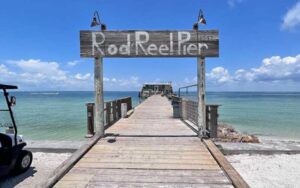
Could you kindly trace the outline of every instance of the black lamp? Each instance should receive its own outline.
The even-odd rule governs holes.
[[[194,30],[198,30],[199,26],[199,24],[201,24],[206,25],[206,21],[204,17],[203,11],[201,9],[199,10],[198,19],[196,23],[194,23],[193,28]]]
[[[93,19],[91,23],[91,27],[94,27],[100,25],[100,29],[102,30],[106,30],[106,25],[101,23],[99,16],[98,11],[95,11],[94,14]]]

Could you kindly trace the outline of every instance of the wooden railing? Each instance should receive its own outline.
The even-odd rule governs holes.
[[[197,114],[198,116],[197,109],[197,105],[198,107],[197,101],[194,101],[178,97],[173,97],[173,101],[177,101],[179,105],[180,118],[184,119],[182,120],[187,120],[195,125],[198,125],[198,121]],[[211,138],[217,137],[218,117],[218,107],[221,105],[207,104],[206,107],[206,130],[209,134],[208,136],[213,137]]]
[[[127,109],[123,109],[123,110],[127,111],[125,113],[132,110],[132,101],[131,97],[125,97],[127,98],[123,98],[109,101],[105,102],[104,107],[104,124],[106,129],[117,121],[122,118],[122,103],[123,105],[123,106],[127,106]],[[90,137],[94,135],[94,103],[88,103],[86,104],[87,108],[87,136],[85,137]]]

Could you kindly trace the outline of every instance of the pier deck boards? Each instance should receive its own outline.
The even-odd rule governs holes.
[[[228,178],[205,146],[191,129],[186,126],[181,120],[172,118],[172,107],[169,101],[164,97],[156,95],[149,98],[144,102],[138,106],[132,116],[126,119],[122,119],[106,131],[110,136],[100,140],[79,161],[54,187],[113,187],[115,188],[120,187],[124,188],[131,187],[158,187],[162,188],[181,187],[189,188],[200,187],[232,187],[232,183]]]

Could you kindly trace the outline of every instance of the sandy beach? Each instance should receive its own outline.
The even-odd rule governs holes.
[[[227,158],[233,166],[247,182],[251,187],[260,188],[271,188],[269,187],[278,188],[282,187],[287,188],[295,188],[300,186],[300,180],[299,176],[300,172],[300,154],[292,155],[281,154],[279,155],[256,155],[242,154],[240,155],[235,155],[227,156]]]

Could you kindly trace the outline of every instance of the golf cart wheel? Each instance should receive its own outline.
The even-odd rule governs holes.
[[[22,173],[26,171],[30,168],[32,161],[32,154],[31,152],[26,150],[22,150],[21,153],[18,158],[15,168],[15,173],[18,174]]]

